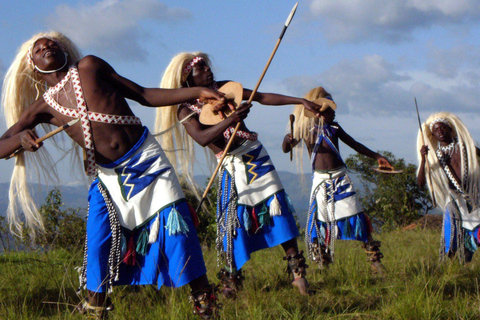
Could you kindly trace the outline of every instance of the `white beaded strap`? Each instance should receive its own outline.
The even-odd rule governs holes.
[[[83,93],[77,68],[72,66],[71,70],[72,76],[72,81],[74,89],[76,96],[77,103],[77,107],[83,130],[84,136],[86,155],[86,175],[95,175],[96,171],[95,151],[92,136],[91,124],[88,118],[88,113]]]

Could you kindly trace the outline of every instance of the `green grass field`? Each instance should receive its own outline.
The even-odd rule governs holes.
[[[413,230],[389,232],[376,237],[382,242],[383,261],[388,273],[384,278],[373,275],[363,250],[358,242],[336,241],[335,261],[328,271],[322,271],[310,261],[307,277],[316,294],[307,297],[299,295],[284,271],[286,266],[281,247],[264,250],[254,255],[244,268],[245,279],[244,288],[235,301],[219,298],[224,307],[220,310],[220,319],[480,319],[480,285],[478,279],[480,264],[477,255],[469,265],[461,265],[455,260],[440,263],[438,257],[439,235],[438,231]],[[49,252],[9,252],[0,254],[0,319],[83,319],[81,315],[75,313],[74,306],[81,300],[75,293],[78,283],[78,274],[73,268],[81,264],[82,252],[53,251]],[[112,297],[115,307],[109,319],[195,319],[188,301],[189,290],[188,286],[177,289],[163,288],[158,292],[153,286],[143,287],[115,287]],[[205,251],[205,257],[210,280],[216,281],[216,254],[212,251]]]

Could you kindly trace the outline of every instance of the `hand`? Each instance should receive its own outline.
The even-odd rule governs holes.
[[[42,142],[38,143],[35,141],[39,138],[38,137],[35,131],[30,129],[29,129],[19,132],[21,145],[24,150],[33,152],[39,149],[43,144]]]
[[[376,160],[377,160],[378,164],[379,167],[388,168],[393,170],[393,167],[386,158],[380,155]]]
[[[226,104],[227,102],[225,98],[225,94],[221,92],[215,91],[211,89],[202,87],[199,96],[199,100],[201,101],[216,100],[221,104]]]
[[[317,117],[321,116],[319,111],[321,108],[321,106],[306,99],[303,99],[303,104],[305,108],[306,109],[310,111]]]
[[[285,135],[284,139],[284,143],[285,143],[291,146],[292,147],[298,144],[298,140],[293,138],[291,133],[289,133]]]
[[[252,104],[250,103],[244,102],[229,116],[231,116],[235,117],[234,121],[237,122],[243,121],[247,116],[250,111],[250,109],[252,106]]]
[[[423,145],[420,150],[420,151],[422,158],[426,157],[428,154],[429,149],[427,145]]]
[[[282,145],[282,149],[284,153],[290,152],[290,151],[301,141],[293,138],[291,133],[289,133],[285,135]]]

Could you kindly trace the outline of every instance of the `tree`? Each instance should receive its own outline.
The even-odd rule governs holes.
[[[36,240],[37,244],[49,248],[63,248],[69,250],[81,249],[84,245],[86,230],[86,214],[80,209],[74,209],[70,208],[62,209],[63,206],[61,192],[55,188],[47,196],[44,203],[39,210],[44,220],[45,232]]]
[[[375,226],[388,230],[398,227],[407,225],[424,215],[433,207],[430,199],[427,193],[417,185],[416,178],[416,166],[412,164],[406,164],[404,159],[398,159],[391,153],[387,151],[382,153],[397,170],[403,170],[403,174],[384,174],[373,171],[372,167],[378,166],[376,161],[360,154],[351,155],[346,160],[346,164],[349,169],[357,173],[364,187],[361,193],[360,200],[364,208],[365,213],[372,219]]]

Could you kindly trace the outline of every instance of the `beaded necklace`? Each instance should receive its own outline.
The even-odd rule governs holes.
[[[436,152],[437,157],[447,176],[449,180],[458,192],[465,194],[465,189],[467,184],[468,172],[468,166],[467,159],[466,150],[465,146],[461,143],[460,143],[455,139],[447,146],[441,147],[443,146],[438,145]],[[452,156],[456,151],[456,150],[460,150],[463,161],[463,178],[458,182],[453,174],[448,163]]]

